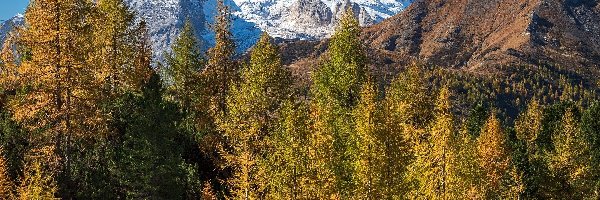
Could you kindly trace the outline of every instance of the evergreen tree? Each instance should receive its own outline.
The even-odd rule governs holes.
[[[479,103],[475,105],[475,106],[470,112],[467,121],[465,122],[466,128],[471,137],[478,137],[481,132],[481,129],[485,123],[488,118],[489,118],[487,109],[485,107],[482,103]]]
[[[184,170],[185,164],[181,156],[182,150],[176,139],[178,135],[175,123],[180,117],[174,104],[166,102],[162,99],[162,85],[159,77],[155,72],[142,89],[142,94],[138,95],[131,93],[124,95],[118,102],[120,110],[115,115],[118,120],[117,125],[121,134],[119,147],[116,151],[114,160],[116,164],[114,173],[120,189],[119,198],[134,199],[157,198],[183,198],[185,185],[185,174]]]
[[[12,120],[10,113],[6,109],[4,113],[0,113],[0,145],[2,148],[2,155],[6,164],[5,167],[8,176],[14,181],[22,173],[24,157],[28,150],[28,135],[26,131],[20,128],[18,124]]]
[[[483,175],[482,179],[481,191],[485,198],[509,198],[513,199],[518,197],[522,191],[521,175],[516,171],[512,164],[512,158],[510,146],[508,142],[508,138],[495,114],[492,114],[484,126],[477,143],[478,161]]]
[[[554,175],[559,177],[567,183],[562,186],[561,196],[582,199],[596,199],[595,188],[595,182],[592,178],[592,170],[590,150],[590,145],[580,128],[579,123],[575,118],[573,113],[568,111],[563,118],[560,130],[553,137],[554,151],[550,157],[549,168]]]
[[[193,110],[193,108],[196,104],[197,95],[201,95],[197,91],[200,87],[204,87],[200,85],[200,73],[204,68],[204,64],[199,44],[190,21],[186,20],[179,36],[172,47],[172,53],[167,56],[167,61],[168,67],[166,70],[168,74],[167,79],[171,81],[169,92],[173,100],[179,104],[185,110]]]
[[[597,180],[595,184],[595,188],[596,196],[600,196],[600,119],[600,103],[596,102],[587,109],[582,117],[582,130],[586,136],[586,140],[589,142],[592,159],[591,163],[592,165],[592,173],[593,177],[592,180]]]
[[[440,93],[437,101],[435,119],[429,129],[429,133],[421,136],[421,141],[416,145],[414,150],[416,158],[414,162],[411,166],[412,177],[417,180],[418,185],[415,192],[411,195],[420,196],[429,199],[453,199],[450,193],[452,184],[454,184],[452,167],[454,155],[456,148],[453,143],[455,135],[454,123],[451,111],[450,94],[448,88],[443,88]]]
[[[354,164],[357,160],[358,153],[357,148],[357,136],[353,129],[354,123],[352,111],[358,102],[362,85],[366,77],[366,57],[359,39],[360,28],[351,10],[348,10],[341,19],[338,27],[330,42],[327,54],[319,68],[314,74],[313,79],[312,91],[316,117],[316,134],[323,138],[332,141],[323,143],[332,147],[324,146],[324,152],[331,152],[331,158],[327,163],[335,175],[335,188],[340,198],[350,198],[357,186],[356,170]]]
[[[524,172],[524,180],[527,193],[534,194],[548,181],[548,177],[543,176],[544,172],[546,168],[543,153],[540,149],[537,142],[538,136],[542,129],[542,124],[543,110],[537,101],[538,100],[532,100],[525,111],[520,114],[515,123],[515,129],[517,138],[525,143],[526,161],[521,165],[526,167],[523,170]]]
[[[267,180],[264,176],[266,166],[260,166],[264,160],[267,139],[274,130],[277,120],[276,113],[284,99],[289,96],[290,72],[281,65],[281,57],[277,48],[271,41],[270,37],[264,34],[251,52],[250,64],[241,71],[241,82],[230,89],[230,94],[227,104],[229,111],[223,121],[219,122],[219,126],[223,130],[232,148],[227,157],[228,163],[234,170],[234,177],[230,180],[232,185],[234,198],[253,199],[260,198]]]

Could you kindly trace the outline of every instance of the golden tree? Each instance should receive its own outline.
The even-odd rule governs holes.
[[[521,175],[517,172],[512,164],[512,159],[511,150],[508,142],[508,138],[501,126],[500,122],[494,113],[492,114],[487,121],[482,129],[480,136],[477,143],[478,160],[481,171],[483,173],[481,189],[486,198],[517,198],[522,191]]]
[[[595,188],[592,172],[593,169],[590,151],[590,145],[580,128],[579,123],[576,119],[572,111],[567,111],[563,117],[560,130],[553,137],[554,151],[550,156],[549,167],[553,175],[565,180],[567,184],[561,187],[565,193],[565,197],[569,196],[579,199],[595,199],[599,196],[593,192]]]
[[[220,129],[224,131],[225,136],[231,147],[231,151],[226,151],[228,164],[234,169],[234,177],[230,180],[232,185],[234,198],[251,199],[260,198],[265,187],[268,178],[264,176],[265,166],[260,165],[264,160],[264,156],[267,140],[275,129],[274,125],[278,122],[276,113],[281,105],[281,101],[289,96],[290,73],[281,63],[281,58],[277,46],[271,42],[271,38],[267,34],[263,35],[252,51],[249,65],[242,69],[240,84],[231,87],[227,103],[228,111],[223,121],[218,122]]]
[[[58,158],[54,154],[54,148],[50,146],[46,146],[38,149],[34,149],[26,158],[26,162],[24,171],[24,175],[21,181],[21,185],[18,190],[19,199],[23,200],[40,199],[58,199],[55,198],[58,191],[58,187],[55,180],[57,167]]]
[[[11,178],[8,173],[8,167],[5,159],[4,158],[4,151],[1,147],[0,150],[0,199],[11,199],[13,198],[15,186]]]
[[[319,67],[314,73],[311,91],[314,96],[312,100],[315,117],[315,134],[319,136],[325,146],[321,147],[323,151],[330,153],[326,163],[335,176],[335,189],[340,198],[351,198],[357,186],[356,168],[354,164],[357,160],[357,137],[354,131],[354,120],[351,111],[356,107],[362,86],[367,74],[366,61],[366,56],[359,38],[360,27],[350,8],[340,20],[340,24],[332,37],[327,54],[323,57]]]
[[[418,185],[414,194],[416,196],[421,196],[428,199],[452,199],[449,188],[453,182],[453,160],[455,156],[456,147],[454,143],[455,131],[453,117],[451,111],[450,92],[446,87],[440,90],[436,106],[435,118],[427,133],[421,136],[421,140],[416,145],[414,150],[416,158],[410,168],[412,177],[417,181]]]
[[[521,140],[526,141],[528,149],[529,154],[534,154],[537,149],[535,143],[538,135],[541,130],[542,126],[542,118],[543,113],[542,109],[537,100],[532,100],[528,105],[527,110],[520,114],[515,124],[515,129],[517,133],[517,137]]]
[[[230,84],[237,79],[237,72],[238,68],[236,63],[233,58],[235,54],[235,46],[230,29],[231,27],[231,12],[229,7],[225,5],[223,0],[218,0],[217,5],[218,13],[215,17],[215,24],[212,26],[215,33],[215,46],[210,49],[207,54],[208,58],[207,66],[203,73],[203,77],[206,81],[206,94],[210,99],[211,105],[211,109],[213,116],[217,116],[226,113],[226,99],[230,88]]]
[[[16,95],[9,103],[8,107],[16,121],[20,123],[28,130],[34,133],[30,139],[35,146],[50,143],[55,146],[55,150],[60,156],[64,168],[63,172],[68,173],[71,161],[69,157],[73,140],[78,137],[86,137],[99,128],[99,124],[103,121],[97,102],[99,95],[94,77],[95,70],[86,63],[90,50],[90,30],[88,24],[90,10],[93,4],[86,0],[33,0],[25,13],[26,25],[18,31],[17,38],[21,56],[21,62],[9,65],[10,69],[5,70],[5,77],[15,83],[5,85],[6,89],[18,91]]]
[[[358,136],[358,150],[359,156],[356,163],[357,169],[357,174],[359,182],[355,198],[366,199],[380,199],[384,197],[384,192],[386,188],[384,173],[384,167],[386,154],[384,142],[386,135],[383,135],[381,130],[383,125],[381,118],[381,109],[376,94],[376,89],[371,81],[367,81],[363,86],[358,104],[354,111],[354,117],[356,124],[356,132]]]
[[[134,14],[127,6],[123,0],[98,0],[96,8],[96,15],[92,18],[93,48],[93,52],[89,58],[90,62],[96,70],[95,74],[97,81],[101,82],[103,95],[106,99],[114,99],[116,95],[124,93],[126,91],[138,91],[147,75],[148,66],[141,65],[136,63],[134,58],[138,50],[136,45],[142,33],[137,29],[134,19]]]

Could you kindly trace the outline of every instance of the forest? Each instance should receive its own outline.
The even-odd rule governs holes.
[[[403,67],[391,77],[380,75],[359,38],[361,27],[350,10],[342,17],[325,53],[314,64],[308,85],[300,83],[290,69],[283,64],[279,46],[265,33],[245,57],[236,53],[231,31],[231,10],[220,0],[214,25],[216,44],[204,51],[190,22],[186,24],[164,62],[154,63],[146,22],[135,20],[135,15],[122,0],[33,0],[25,13],[26,24],[12,32],[2,49],[0,67],[0,199],[366,199],[600,199],[600,82],[597,77],[585,77],[584,73],[549,64],[530,66],[505,66],[499,75],[474,75],[470,72],[418,63]]]

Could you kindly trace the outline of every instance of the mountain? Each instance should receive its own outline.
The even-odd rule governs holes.
[[[363,39],[369,47],[398,61],[417,60],[436,65],[448,67],[456,67],[472,71],[485,72],[487,68],[494,68],[494,66],[548,63],[570,68],[589,69],[597,70],[600,65],[600,6],[597,0],[490,0],[482,1],[460,0],[417,0],[403,12],[376,25],[366,28],[363,33]]]
[[[226,4],[232,9],[233,19],[232,31],[239,53],[251,47],[258,39],[264,30],[274,37],[290,40],[317,40],[327,37],[333,32],[337,19],[348,5],[352,8],[363,25],[370,25],[381,21],[402,11],[413,0],[226,0]],[[148,21],[155,57],[159,61],[164,58],[164,53],[170,50],[170,45],[177,36],[186,18],[190,19],[196,28],[196,32],[203,41],[205,48],[214,44],[213,38],[214,34],[210,30],[210,26],[216,13],[216,0],[126,0],[130,7],[137,13],[139,18]],[[10,27],[8,22],[3,24],[0,30],[0,40]],[[18,16],[13,19],[22,21],[22,16]]]
[[[23,25],[24,21],[24,18],[22,14],[17,14],[16,16],[8,20],[0,22],[0,45],[5,39],[5,38],[7,35],[14,27]]]
[[[269,32],[272,36],[287,39],[319,39],[329,36],[333,31],[337,20],[349,5],[360,20],[362,25],[371,25],[398,13],[411,3],[407,0],[354,0],[350,1],[346,0],[234,0],[229,2],[231,7],[234,8],[234,15],[248,22],[255,24],[262,30]],[[214,0],[209,0],[206,5],[213,5]]]

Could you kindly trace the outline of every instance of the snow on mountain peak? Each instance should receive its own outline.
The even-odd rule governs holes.
[[[260,30],[268,32],[271,36],[287,39],[318,39],[329,36],[333,31],[337,20],[346,6],[351,6],[354,10],[360,20],[362,25],[369,25],[377,22],[396,14],[405,8],[413,0],[230,0],[227,2],[234,10],[233,15],[248,22],[255,24]],[[205,7],[214,6],[216,0],[208,0]]]
[[[334,29],[338,19],[348,5],[352,8],[362,25],[368,25],[379,22],[401,11],[414,0],[225,0],[226,4],[232,9],[232,31],[239,53],[253,46],[262,32],[267,32],[273,37],[288,39],[320,39],[330,36]],[[177,36],[186,19],[190,19],[195,27],[196,34],[201,38],[205,48],[214,45],[214,33],[210,31],[210,26],[216,13],[216,0],[126,0],[130,7],[137,13],[139,18],[145,20],[148,24],[153,45],[154,55],[157,61],[163,61],[165,52],[170,52],[170,46]],[[0,40],[3,36],[6,30],[0,30]],[[0,29],[8,29],[7,22]],[[22,14],[13,19],[23,19]]]

